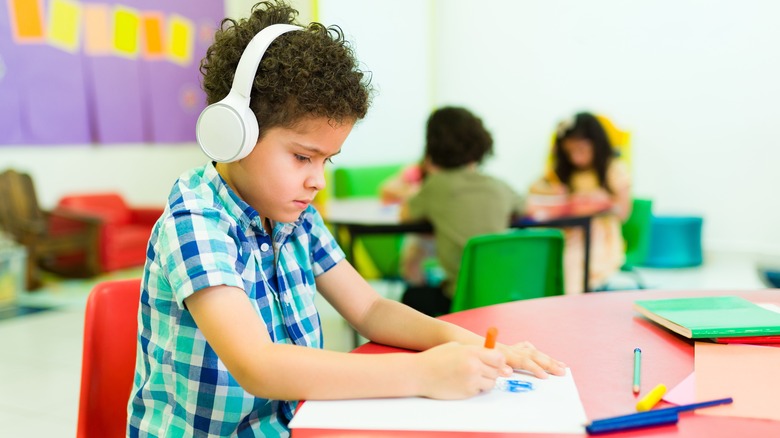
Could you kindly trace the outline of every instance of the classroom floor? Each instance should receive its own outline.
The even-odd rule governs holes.
[[[32,308],[53,307],[53,310],[39,311],[18,316],[0,312],[0,349],[3,353],[0,365],[0,436],[17,437],[69,437],[75,434],[78,405],[84,308],[89,289],[95,281],[140,276],[140,270],[129,270],[98,278],[90,282],[49,280],[40,292],[24,293],[18,300],[20,305]],[[756,273],[756,263],[753,258],[740,255],[708,254],[702,267],[675,269],[641,269],[640,273],[648,288],[684,290],[699,289],[751,289],[766,288]],[[325,302],[320,307],[327,349],[349,352],[353,343],[351,330]],[[399,284],[376,284],[377,289],[387,297],[397,298],[403,289]]]

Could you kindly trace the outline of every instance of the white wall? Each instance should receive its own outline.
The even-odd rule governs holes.
[[[206,159],[195,143],[171,145],[142,145],[132,144],[104,146],[77,145],[71,146],[0,147],[0,170],[10,167],[30,173],[35,184],[39,203],[43,208],[51,208],[55,206],[59,198],[65,194],[102,191],[113,191],[122,194],[131,205],[164,205],[172,185],[176,178],[187,169],[205,163]]]
[[[461,103],[477,110],[494,130],[500,160],[492,160],[488,168],[522,189],[539,174],[551,131],[559,118],[584,108],[612,116],[623,127],[632,132],[635,193],[653,198],[658,214],[694,213],[705,216],[705,244],[708,248],[780,253],[780,204],[776,202],[780,178],[775,170],[780,158],[776,129],[780,91],[780,53],[777,49],[780,33],[774,17],[780,16],[780,3],[769,0],[744,2],[691,0],[665,0],[648,2],[552,0],[449,0],[436,2],[437,87],[434,92],[437,103]]]
[[[366,118],[358,123],[342,148],[342,154],[333,159],[336,165],[391,163],[411,162],[420,158],[424,142],[424,125],[432,105],[430,89],[431,69],[429,50],[429,2],[419,0],[367,1],[361,0],[319,0],[319,21],[327,25],[336,24],[340,26],[351,43],[361,64],[361,69],[371,74],[371,81],[376,91],[371,108]]]

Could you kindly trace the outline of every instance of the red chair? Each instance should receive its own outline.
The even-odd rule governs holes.
[[[140,298],[141,279],[137,279],[108,281],[97,284],[90,293],[86,307],[77,434],[77,438],[98,437],[124,437],[126,433],[127,417],[127,407],[133,381],[137,340],[137,315]]]
[[[129,206],[119,194],[113,193],[96,193],[92,194],[77,194],[65,196],[59,200],[56,210],[93,216],[99,218],[102,222],[99,238],[99,252],[100,266],[103,272],[109,272],[130,267],[143,265],[145,261],[147,245],[154,224],[163,212],[163,208],[141,208]]]

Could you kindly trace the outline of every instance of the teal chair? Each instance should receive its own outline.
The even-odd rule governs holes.
[[[678,268],[700,266],[703,262],[702,234],[703,218],[699,216],[652,216],[652,238],[647,257],[643,264],[647,266],[659,268]]]
[[[647,259],[649,253],[651,241],[652,217],[652,200],[646,199],[634,198],[632,204],[632,210],[627,220],[622,224],[622,234],[625,244],[625,262],[620,271],[626,272],[632,275],[639,289],[645,289],[645,284],[638,272],[635,268],[644,264]]]
[[[455,312],[490,305],[526,299],[562,295],[564,291],[564,277],[563,262],[564,238],[561,229],[530,229],[514,230],[502,233],[483,235],[470,239],[465,246],[452,304],[451,311]]]
[[[339,199],[365,197],[379,197],[380,188],[383,182],[403,169],[405,165],[401,164],[387,165],[342,167],[335,168],[333,172],[333,196]],[[363,236],[359,240],[381,278],[390,279],[400,278],[399,270],[402,235]]]

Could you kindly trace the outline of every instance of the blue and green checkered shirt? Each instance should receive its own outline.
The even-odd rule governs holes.
[[[314,304],[316,276],[326,272],[345,257],[314,207],[308,207],[295,223],[275,223],[272,237],[265,232],[258,212],[238,197],[221,178],[211,163],[183,174],[172,189],[165,212],[156,224],[149,243],[138,320],[138,344],[135,376],[129,404],[128,436],[283,436],[289,434],[288,424],[296,403],[258,398],[245,391],[231,375],[206,340],[182,302],[200,289],[218,285],[236,286],[244,290],[264,323],[273,342],[322,348],[322,337],[319,316]]]

